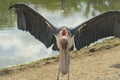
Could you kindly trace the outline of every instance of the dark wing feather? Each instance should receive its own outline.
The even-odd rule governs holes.
[[[92,43],[98,40],[98,39],[107,37],[111,36],[120,37],[120,12],[118,11],[109,11],[107,12],[106,12],[95,17],[87,21],[75,28],[76,29],[71,30],[72,34],[73,36],[74,34],[74,39],[76,48],[79,49],[80,49],[86,46],[90,45],[90,43]]]
[[[55,32],[56,28],[51,24],[43,17],[35,11],[29,7],[24,4],[15,4],[11,6],[10,5],[9,9],[14,8],[15,8],[17,14],[17,18],[18,28],[22,30],[29,31],[34,37],[38,39],[45,44],[46,47],[50,47],[54,42],[55,44],[55,41],[53,35]]]

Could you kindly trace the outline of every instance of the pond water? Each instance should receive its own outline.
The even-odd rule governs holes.
[[[35,60],[56,55],[59,53],[50,49],[52,48],[47,49],[44,45],[44,44],[37,40],[31,35],[30,36],[29,32],[25,32],[17,29],[16,15],[14,12],[14,10],[8,10],[8,8],[11,4],[18,3],[24,3],[26,4],[35,10],[43,16],[51,23],[55,26],[57,27],[66,26],[69,28],[73,28],[80,24],[96,15],[97,15],[108,10],[120,10],[120,4],[119,6],[120,0],[79,0],[1,0],[0,5],[0,67],[4,67],[14,65],[32,61]]]

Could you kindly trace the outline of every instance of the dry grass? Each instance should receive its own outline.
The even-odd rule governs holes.
[[[116,38],[112,38],[104,41],[102,43],[98,43],[94,45],[87,48],[86,47],[80,50],[76,51],[72,51],[71,54],[71,58],[70,75],[70,80],[120,80],[120,39]],[[56,78],[58,67],[58,56],[53,56],[55,57],[45,58],[47,59],[38,60],[34,62],[29,62],[31,63],[19,65],[7,68],[0,69],[0,80],[56,80]],[[60,80],[66,80],[67,75],[63,76],[62,75]]]

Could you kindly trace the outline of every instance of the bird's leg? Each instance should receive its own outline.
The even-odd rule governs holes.
[[[60,68],[59,68],[57,76],[57,80],[59,80],[60,70]]]
[[[68,72],[68,80],[69,80],[69,76],[70,66],[70,58],[69,60],[69,65],[68,69],[69,67]]]
[[[69,70],[68,72],[68,80],[69,80]]]

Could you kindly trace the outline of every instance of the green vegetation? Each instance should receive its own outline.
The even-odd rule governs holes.
[[[92,16],[96,15],[96,11],[101,12],[103,12],[109,10],[120,10],[120,4],[119,6],[120,0],[1,0],[0,5],[0,25],[1,25],[0,27],[13,27],[14,25],[14,23],[16,19],[15,14],[14,16],[10,10],[8,10],[8,7],[12,4],[17,3],[34,4],[36,9],[38,8],[38,10],[40,6],[41,7],[45,8],[45,9],[53,12],[54,11],[62,10],[65,12],[61,13],[65,16],[72,14],[74,14],[76,12],[81,12],[81,11],[85,6],[84,12],[82,11],[83,14],[85,14],[83,15],[87,17],[91,11],[92,15]],[[92,10],[92,11],[89,10],[93,9]]]

